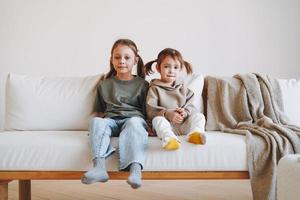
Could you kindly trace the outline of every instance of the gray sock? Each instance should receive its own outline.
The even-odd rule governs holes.
[[[130,166],[130,174],[127,180],[127,183],[131,185],[132,188],[136,189],[140,187],[141,185],[141,165],[138,163],[132,163]]]
[[[94,162],[94,167],[85,173],[81,180],[82,183],[87,184],[91,184],[97,182],[104,182],[108,181],[109,177],[107,171],[106,172],[105,162],[105,158],[96,158],[92,161]]]

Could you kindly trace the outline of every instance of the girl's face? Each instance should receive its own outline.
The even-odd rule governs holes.
[[[134,51],[129,47],[125,45],[119,45],[113,50],[113,54],[111,60],[111,61],[113,65],[115,70],[116,70],[117,74],[118,77],[123,76],[131,76],[132,69],[135,64],[137,63],[138,59],[135,55]]]
[[[162,81],[168,83],[172,84],[175,81],[179,74],[181,70],[181,66],[179,61],[176,59],[174,59],[170,56],[166,56],[161,63],[160,66],[157,66],[157,70],[160,72],[161,78]]]

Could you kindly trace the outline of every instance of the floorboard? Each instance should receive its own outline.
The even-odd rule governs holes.
[[[169,181],[163,180],[158,181],[156,180],[149,180],[143,181],[143,185],[141,188],[134,190],[127,184],[125,180],[111,180],[106,183],[100,183],[89,185],[80,184],[82,183],[77,180],[70,181],[54,180],[47,181],[41,180],[34,180],[31,185],[32,191],[32,200],[103,200],[141,200],[139,199],[148,200],[193,200],[197,199],[206,200],[251,200],[252,196],[250,184],[250,180],[167,180]],[[9,184],[9,200],[18,200],[18,181],[14,181]]]

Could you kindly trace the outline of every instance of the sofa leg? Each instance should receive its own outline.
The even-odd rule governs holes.
[[[8,183],[11,181],[1,180],[0,180],[0,200],[8,200]]]
[[[29,180],[19,180],[19,200],[31,200],[31,181]]]

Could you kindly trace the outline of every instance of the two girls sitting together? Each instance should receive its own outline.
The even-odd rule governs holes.
[[[96,102],[94,110],[96,116],[91,120],[90,127],[90,141],[93,158],[94,167],[85,173],[82,179],[83,183],[88,184],[99,182],[106,182],[109,178],[106,168],[105,163],[106,158],[116,150],[110,144],[111,136],[119,137],[119,156],[120,170],[125,171],[129,170],[130,172],[127,182],[132,188],[138,188],[141,186],[142,170],[144,166],[145,156],[145,149],[147,145],[148,136],[146,118],[152,123],[152,127],[155,131],[157,135],[162,141],[162,147],[166,150],[175,150],[180,148],[180,141],[176,135],[187,135],[188,142],[195,144],[205,144],[206,138],[204,130],[205,122],[205,117],[192,104],[193,96],[193,92],[187,88],[182,79],[181,72],[184,67],[189,75],[192,73],[192,67],[188,62],[184,61],[181,54],[175,49],[167,48],[161,51],[156,59],[144,65],[142,58],[139,56],[137,47],[135,43],[128,39],[120,39],[115,42],[111,50],[110,65],[110,70],[105,76],[97,88]],[[152,80],[149,85],[145,78],[145,74],[152,74],[152,65],[156,62],[156,69],[160,74],[162,78]],[[132,75],[132,69],[137,64],[137,76]]]

